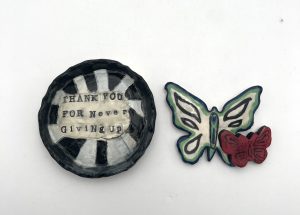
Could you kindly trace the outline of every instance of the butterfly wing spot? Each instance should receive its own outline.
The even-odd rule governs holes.
[[[224,117],[224,121],[226,121],[232,119],[236,119],[242,116],[245,112],[249,104],[249,102],[253,99],[251,98],[247,98],[243,100],[239,103],[231,108],[225,113]]]
[[[201,120],[199,111],[196,106],[189,102],[184,99],[175,92],[174,91],[174,96],[176,105],[183,113],[190,116],[195,119],[198,123],[201,123]]]
[[[180,118],[183,124],[193,129],[194,129],[198,130],[198,126],[195,124],[197,123],[195,123],[191,120],[187,118],[182,117]]]
[[[239,127],[242,123],[242,119],[240,119],[235,121],[234,121],[229,124],[228,127]]]
[[[191,154],[195,153],[198,149],[200,145],[200,140],[202,135],[201,134],[192,139],[189,142],[188,141],[184,147],[184,152],[187,154]]]

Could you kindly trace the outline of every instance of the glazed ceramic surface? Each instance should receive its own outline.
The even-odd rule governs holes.
[[[64,73],[55,79],[49,88],[43,100],[39,115],[40,134],[45,145],[52,157],[64,168],[78,175],[86,177],[100,177],[113,175],[128,169],[136,162],[145,151],[151,140],[154,131],[156,114],[154,102],[152,94],[146,82],[128,67],[123,65],[118,62],[110,60],[90,60],[71,67]]]

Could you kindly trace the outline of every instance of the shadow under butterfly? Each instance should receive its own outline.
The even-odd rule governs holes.
[[[260,103],[260,96],[263,90],[261,86],[254,86],[246,90],[226,103],[220,112],[215,106],[209,111],[207,105],[200,99],[196,97],[175,83],[169,82],[165,86],[167,93],[167,102],[171,109],[173,114],[173,124],[178,128],[188,133],[188,134],[179,138],[177,142],[178,149],[184,162],[194,164],[198,161],[205,151],[207,151],[207,158],[209,162],[217,152],[225,163],[230,166],[244,167],[248,161],[253,161],[257,163],[262,163],[265,159],[267,155],[266,149],[271,143],[271,130],[264,125],[254,136],[252,132],[246,137],[238,133],[250,129],[254,122],[254,114]]]

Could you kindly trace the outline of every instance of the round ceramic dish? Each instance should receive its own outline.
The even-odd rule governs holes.
[[[50,86],[44,98],[38,115],[40,134],[45,146],[53,158],[64,168],[80,176],[93,178],[113,175],[129,169],[144,153],[152,138],[155,126],[156,111],[153,96],[147,84],[142,77],[132,71],[129,67],[125,66],[118,62],[110,60],[90,60],[81,63],[70,68],[54,80]]]

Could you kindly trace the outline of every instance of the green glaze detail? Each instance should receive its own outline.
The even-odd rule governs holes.
[[[218,113],[212,112],[209,119],[210,124],[209,128],[210,126],[210,147],[214,149],[216,148],[216,146],[218,138],[219,119],[218,115],[216,114]]]

